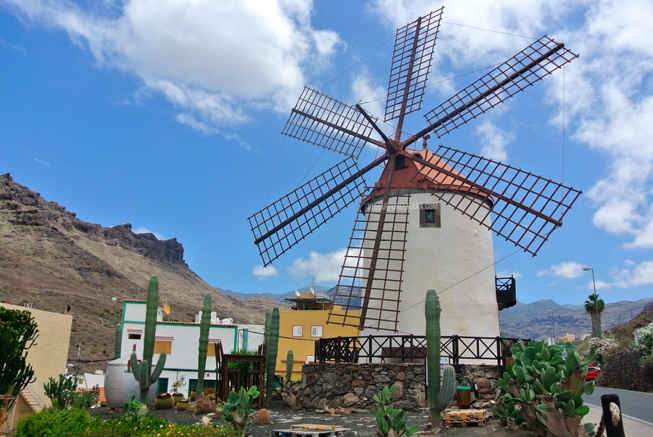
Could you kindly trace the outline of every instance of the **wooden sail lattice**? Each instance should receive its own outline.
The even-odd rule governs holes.
[[[344,314],[330,312],[328,323],[396,331],[403,278],[406,243],[408,229],[410,206],[410,189],[405,193],[389,197],[382,225],[380,219],[383,203],[370,202],[362,206],[356,219],[341,271],[340,278],[335,290],[334,301],[343,307]],[[364,308],[365,292],[369,285],[370,291],[367,312],[363,320],[361,312]],[[376,239],[379,239],[378,253],[373,253]]]
[[[465,196],[452,197],[444,195],[446,191],[441,189],[436,175],[446,170],[422,161],[419,179],[412,179],[416,183],[422,180],[430,180],[425,188],[436,197],[534,256],[553,231],[562,224],[562,220],[581,192],[553,181],[496,161],[491,160],[441,145],[434,154],[464,177],[460,182],[472,189],[465,190]]]

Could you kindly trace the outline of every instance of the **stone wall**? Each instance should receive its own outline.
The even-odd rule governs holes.
[[[637,364],[637,360],[643,355],[638,349],[611,355],[607,361],[602,376],[597,380],[597,384],[608,387],[622,389],[648,392],[653,390],[653,377],[645,373],[644,369]]]
[[[427,406],[425,387],[426,377],[424,364],[388,364],[384,363],[364,364],[309,364],[303,366],[301,383],[297,395],[297,406],[308,409],[341,408],[356,408],[361,409],[373,407],[373,396],[379,393],[384,387],[396,384],[397,388],[390,396],[395,407],[408,411],[416,411]],[[504,370],[499,366],[475,365],[456,365],[457,385],[475,383],[477,387],[476,401],[472,395],[473,407],[488,407],[490,401],[495,399],[498,379]]]

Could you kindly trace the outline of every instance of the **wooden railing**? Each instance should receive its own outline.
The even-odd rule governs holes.
[[[396,336],[337,337],[320,339],[315,341],[315,360],[320,363],[333,362],[339,363],[344,362],[352,363],[373,362],[375,358],[384,361],[388,359],[401,359],[402,363],[407,360],[426,359],[426,336],[402,335]],[[500,337],[480,337],[442,336],[440,356],[449,358],[450,364],[459,364],[461,360],[473,360],[496,361],[498,365],[502,365],[504,357],[502,353],[505,348],[520,339]]]

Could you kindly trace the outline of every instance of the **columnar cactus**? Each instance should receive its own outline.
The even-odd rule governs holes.
[[[271,326],[270,327],[271,319],[271,311],[268,307],[268,309],[266,309],[265,321],[264,338],[264,342],[268,344],[269,344],[269,337]]]
[[[447,408],[452,399],[454,390],[455,380],[455,373],[452,366],[446,366],[442,380],[442,386],[441,388],[440,367],[440,355],[441,341],[440,318],[441,310],[439,304],[439,300],[434,290],[428,290],[426,297],[426,305],[425,309],[426,325],[427,358],[428,374],[428,396],[430,411],[431,422],[435,424],[441,421],[441,412]]]
[[[197,390],[198,398],[202,396],[203,391],[204,377],[208,345],[208,339],[210,326],[211,306],[211,293],[206,293],[204,301],[200,325],[200,331],[198,353],[198,371]]]
[[[501,417],[513,417],[517,423],[527,422],[538,436],[586,436],[593,431],[593,424],[589,423],[581,426],[582,417],[589,413],[589,408],[583,404],[582,394],[593,394],[594,382],[584,382],[588,370],[587,366],[594,358],[593,348],[582,362],[572,343],[566,342],[567,360],[563,359],[563,347],[556,345],[548,346],[543,342],[531,341],[527,345],[520,343],[511,348],[515,365],[506,364],[506,373],[497,381],[505,393],[501,401],[501,406],[495,407],[495,412]]]
[[[266,396],[265,400],[266,406],[269,406],[270,401],[274,388],[274,380],[278,350],[279,324],[280,313],[278,308],[274,308],[271,315],[270,322],[270,333],[268,339],[268,343],[266,363]]]
[[[139,381],[140,389],[140,400],[148,406],[150,401],[148,394],[149,386],[157,381],[163,369],[166,359],[166,352],[161,353],[154,371],[151,370],[152,360],[154,350],[158,301],[158,280],[156,276],[152,276],[149,284],[146,307],[146,315],[144,331],[144,336],[143,359],[139,365],[135,352],[131,354],[130,360],[134,378]]]
[[[122,332],[122,324],[120,323],[116,325],[115,340],[115,349],[114,358],[116,359],[120,358],[121,354]]]
[[[289,350],[287,354],[286,365],[286,381],[289,382],[292,380],[292,375],[294,360],[293,351]]]

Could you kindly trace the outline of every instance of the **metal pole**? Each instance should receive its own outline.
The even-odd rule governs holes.
[[[75,384],[77,384],[77,378],[79,370],[80,361],[81,351],[81,343],[79,343],[78,346],[78,354],[76,367],[75,378]]]

